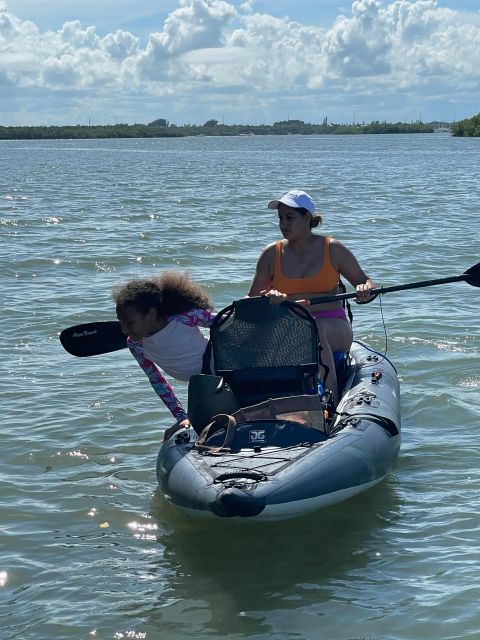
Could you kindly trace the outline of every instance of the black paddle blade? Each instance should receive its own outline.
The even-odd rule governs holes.
[[[465,282],[473,286],[480,287],[480,263],[477,264],[468,269],[463,275],[464,275]]]
[[[119,321],[106,321],[104,322],[98,322],[88,323],[71,327],[62,331],[60,335],[60,341],[65,350],[71,354],[78,357],[85,357],[107,353],[122,349],[127,346],[126,337],[122,332]]]

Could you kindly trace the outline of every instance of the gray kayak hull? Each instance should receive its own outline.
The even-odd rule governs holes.
[[[354,341],[346,371],[346,382],[337,413],[328,433],[283,420],[255,420],[237,425],[237,431],[231,452],[212,453],[199,451],[194,447],[196,436],[192,429],[179,431],[160,447],[157,462],[157,478],[165,496],[176,507],[193,515],[214,518],[232,518],[260,520],[277,520],[297,517],[312,511],[341,502],[366,490],[378,483],[395,467],[400,447],[400,392],[396,371],[388,359],[365,344]],[[221,444],[221,440],[211,443],[216,446]]]

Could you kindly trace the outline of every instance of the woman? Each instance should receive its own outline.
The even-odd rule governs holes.
[[[190,281],[188,275],[167,270],[161,276],[134,280],[114,289],[113,296],[116,306],[117,317],[120,322],[123,333],[127,335],[127,345],[142,369],[146,374],[154,390],[170,411],[179,425],[186,428],[191,426],[187,414],[161,370],[178,380],[188,381],[191,376],[202,372],[203,361],[208,340],[200,331],[199,327],[209,327],[213,320],[212,305],[208,295],[202,288]],[[176,425],[165,433],[166,440]]]
[[[332,295],[340,293],[340,277],[344,276],[356,289],[358,301],[366,301],[371,298],[371,290],[375,285],[362,269],[353,254],[339,241],[329,237],[312,233],[312,229],[322,223],[321,215],[316,213],[313,201],[305,191],[291,190],[279,199],[269,202],[268,208],[278,210],[279,226],[284,239],[268,245],[263,251],[258,261],[254,278],[248,296],[270,295],[274,304],[285,298],[292,300],[306,300],[321,295]],[[338,402],[338,391],[333,352],[349,350],[353,339],[352,329],[341,301],[310,306],[317,323],[321,348],[321,360],[326,370],[326,386],[331,392],[336,406]]]

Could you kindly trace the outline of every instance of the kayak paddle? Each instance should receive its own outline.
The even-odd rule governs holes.
[[[126,348],[126,336],[122,333],[119,321],[104,321],[88,323],[71,327],[62,331],[60,335],[60,341],[65,350],[76,357],[84,357],[103,354]],[[480,263],[477,263],[461,275],[431,280],[420,281],[406,284],[375,288],[371,290],[374,296],[385,293],[449,283],[464,281],[472,286],[480,287]],[[355,292],[326,296],[310,298],[309,304],[317,304],[357,297]]]
[[[126,337],[122,332],[119,321],[105,321],[101,322],[95,322],[78,325],[63,330],[60,335],[60,341],[65,350],[71,354],[78,357],[85,357],[107,353],[122,349],[127,346]]]

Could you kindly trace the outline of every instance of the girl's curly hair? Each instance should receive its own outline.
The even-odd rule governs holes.
[[[113,288],[113,298],[116,305],[117,315],[127,306],[131,306],[144,316],[153,306],[159,315],[167,316],[189,311],[196,308],[213,310],[213,305],[208,294],[203,288],[191,281],[188,274],[171,271],[167,271],[158,276],[154,276],[150,278],[133,280]]]

